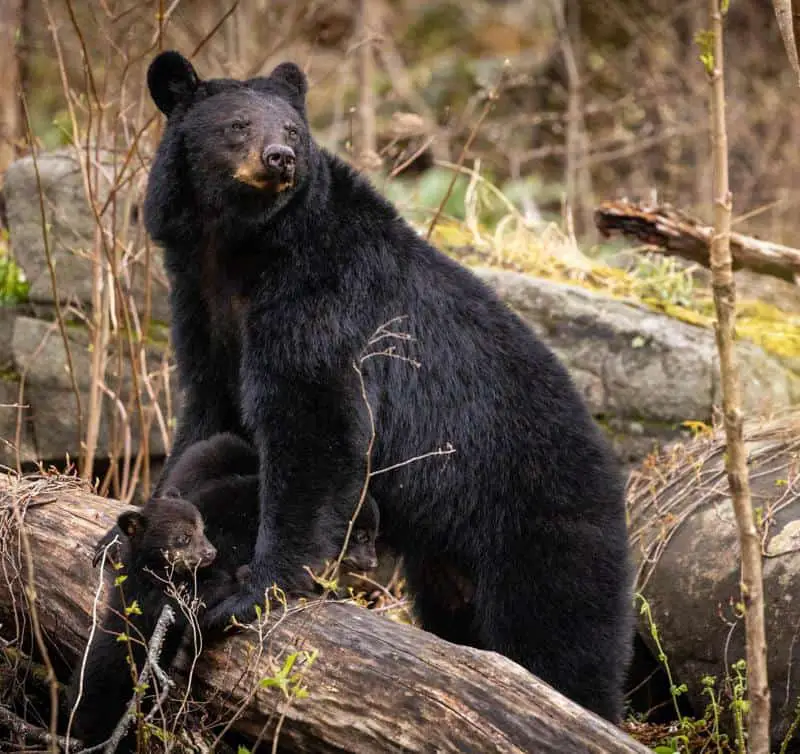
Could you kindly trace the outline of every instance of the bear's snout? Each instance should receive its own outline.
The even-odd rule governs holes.
[[[277,144],[273,144],[266,147],[262,153],[262,161],[270,177],[275,177],[282,181],[289,181],[293,178],[296,162],[296,158],[294,150],[288,146]]]
[[[200,565],[205,566],[209,565],[216,559],[217,555],[217,551],[215,547],[208,541],[200,554]]]

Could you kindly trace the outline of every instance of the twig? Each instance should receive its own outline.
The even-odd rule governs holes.
[[[568,104],[566,138],[566,159],[565,163],[567,203],[573,213],[577,212],[580,222],[580,231],[585,234],[593,232],[591,205],[591,174],[588,162],[589,151],[583,112],[582,82],[578,64],[579,56],[576,50],[579,25],[577,18],[568,20],[565,16],[565,4],[558,0],[550,0],[551,10],[555,21],[568,80]],[[578,15],[578,4],[573,5],[573,14]],[[576,27],[574,32],[575,40],[571,37],[571,26]]]
[[[240,0],[234,0],[234,1],[225,13],[220,18],[216,24],[212,28],[199,42],[192,51],[189,57],[190,59],[194,58],[225,22],[234,12],[238,6]]]
[[[81,701],[84,684],[85,671],[89,653],[98,625],[98,608],[104,585],[105,564],[109,549],[120,541],[116,535],[103,549],[100,565],[98,585],[94,597],[92,605],[92,621],[89,635],[81,662],[78,693],[73,707],[70,712],[65,739],[68,746],[70,741],[70,736],[75,714]]]
[[[35,641],[42,658],[42,662],[45,667],[50,691],[50,722],[48,747],[52,754],[57,754],[58,748],[56,741],[59,703],[58,690],[58,682],[44,637],[39,618],[38,608],[36,604],[37,597],[35,583],[33,555],[27,534],[25,530],[23,516],[19,508],[19,501],[14,500],[10,506],[18,526],[25,561],[26,577],[26,583],[24,589],[29,605],[29,609]]]
[[[415,456],[402,461],[373,471],[370,475],[372,477],[389,472],[427,458],[436,456],[449,455],[457,451],[450,442],[444,447]]]
[[[792,0],[773,0],[773,5],[781,34],[791,67],[797,78],[800,85],[800,62],[798,55],[794,30],[794,16],[792,6]]]
[[[481,126],[491,110],[498,96],[499,90],[508,66],[504,65],[497,83],[489,92],[480,115],[473,126],[463,147],[458,157],[451,181],[446,192],[439,205],[427,231],[426,240],[430,241],[434,229],[454,188],[460,169],[473,142]]]
[[[21,99],[27,135],[31,148],[31,155],[36,181],[44,250],[52,288],[54,306],[59,329],[65,350],[68,370],[76,406],[76,426],[78,441],[78,448],[82,449],[83,431],[83,422],[81,400],[73,363],[70,344],[66,331],[52,255],[47,228],[47,219],[43,191],[36,152],[34,139],[27,102],[27,97],[21,91]],[[79,466],[84,466],[80,456],[84,454],[79,451]]]
[[[357,66],[359,93],[358,115],[359,119],[358,145],[354,152],[359,169],[372,172],[380,167],[381,161],[377,151],[377,133],[374,96],[374,70],[375,64],[373,48],[374,42],[372,26],[372,17],[375,5],[374,0],[360,0],[358,12],[358,29],[361,43],[358,52]]]
[[[164,605],[148,644],[148,650],[146,662],[140,673],[137,686],[142,687],[147,681],[152,671],[162,688],[157,699],[156,707],[161,706],[173,683],[158,664],[162,647],[168,629],[175,621],[175,613],[171,606]],[[126,711],[116,727],[104,749],[104,754],[113,754],[126,733],[129,726],[135,716],[139,694],[135,691]]]
[[[751,754],[768,754],[770,739],[770,692],[768,684],[762,569],[761,543],[754,517],[749,483],[747,450],[743,438],[743,427],[741,389],[735,350],[735,292],[730,245],[732,198],[729,186],[724,73],[722,0],[709,0],[708,8],[714,45],[704,51],[703,59],[710,83],[712,128],[714,232],[710,250],[713,295],[717,319],[715,330],[720,362],[724,423],[727,447],[725,463],[733,506],[737,522],[741,555],[741,592],[745,616],[748,693],[750,703],[748,744]]]
[[[49,732],[22,719],[5,706],[0,704],[0,723],[9,728],[20,737],[48,745],[52,749],[53,744],[67,751],[76,751],[82,748],[79,742],[75,740],[69,742],[67,738],[60,736],[54,736]]]

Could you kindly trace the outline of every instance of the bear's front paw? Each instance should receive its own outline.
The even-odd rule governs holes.
[[[251,623],[256,619],[258,606],[263,609],[265,602],[264,593],[251,588],[242,589],[220,601],[205,612],[201,621],[203,633],[221,633],[229,626],[234,618],[238,622],[244,624]]]

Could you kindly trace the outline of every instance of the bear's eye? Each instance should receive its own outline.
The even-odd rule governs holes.
[[[232,122],[229,127],[232,131],[237,132],[241,132],[245,130],[249,127],[249,122],[244,120],[238,120]]]
[[[285,127],[286,132],[288,139],[293,141],[297,139],[298,135],[298,131],[296,127],[290,125]]]
[[[180,547],[184,547],[188,545],[191,539],[190,535],[186,534],[182,534],[176,538],[176,546]]]

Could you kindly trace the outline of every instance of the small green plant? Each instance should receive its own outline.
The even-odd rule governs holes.
[[[720,702],[719,696],[716,690],[716,678],[712,676],[704,676],[701,680],[703,687],[702,693],[709,697],[709,704],[707,705],[704,718],[710,727],[709,732],[710,740],[716,744],[717,752],[723,753],[723,745],[727,751],[728,739],[726,735],[720,734],[719,727],[720,716],[722,709]]]
[[[702,718],[697,719],[688,717],[682,714],[678,702],[679,697],[688,691],[687,685],[675,683],[650,606],[645,597],[637,592],[636,597],[641,603],[640,613],[646,617],[648,629],[656,648],[657,659],[665,670],[669,685],[677,723],[676,732],[658,743],[652,750],[656,754],[680,754],[691,751],[714,752],[721,754],[730,751],[728,736],[720,732],[720,717],[725,710],[716,687],[716,678],[712,676],[704,676],[701,680],[702,692],[709,700]],[[744,681],[743,668],[740,661],[733,666],[736,677],[733,682],[733,695],[732,710],[737,698],[742,701],[747,687]],[[742,734],[744,727],[742,718]]]
[[[786,754],[788,746],[792,739],[794,738],[800,724],[800,696],[799,696],[796,703],[793,719],[781,744],[779,754]]]
[[[286,658],[283,665],[274,676],[261,679],[260,684],[261,688],[278,688],[283,694],[287,700],[307,698],[308,694],[307,687],[302,684],[302,678],[305,672],[316,660],[318,653],[317,649],[312,652],[304,650],[290,653]],[[296,672],[292,672],[295,665],[298,660],[302,662],[303,668]]]
[[[668,304],[684,307],[691,307],[694,299],[695,285],[692,275],[694,268],[681,266],[677,260],[671,257],[662,257],[637,257],[636,264],[631,272],[633,279],[633,293],[643,300],[649,300],[657,304]]]
[[[9,251],[8,232],[0,229],[0,306],[21,303],[27,300],[29,286],[22,270],[14,261]]]
[[[666,673],[670,689],[670,692],[677,720],[682,728],[686,726],[688,721],[681,712],[678,702],[678,697],[688,691],[686,684],[676,685],[673,679],[667,656],[663,648],[657,626],[653,618],[649,603],[642,594],[638,593],[634,597],[641,601],[640,614],[645,616],[651,637],[656,647],[658,660],[662,665]]]
[[[745,718],[749,710],[749,703],[746,698],[747,694],[747,660],[741,659],[731,665],[734,675],[731,686],[732,698],[730,706],[733,715],[736,744],[739,752],[743,754],[747,751],[746,744]]]

